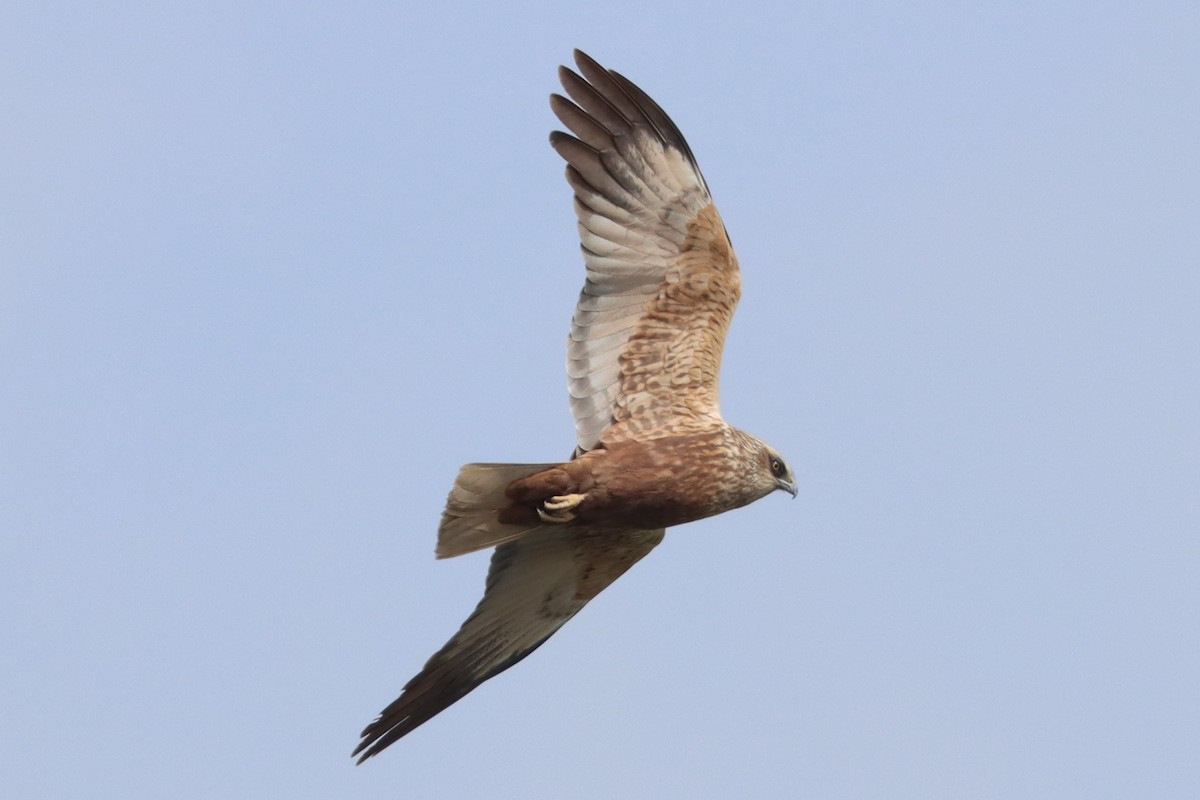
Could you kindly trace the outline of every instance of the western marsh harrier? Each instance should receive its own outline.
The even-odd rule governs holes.
[[[439,527],[436,555],[443,559],[495,546],[483,598],[460,629],[365,730],[355,752],[361,764],[539,647],[587,603],[662,541],[665,528],[737,509],[778,489],[797,494],[794,475],[776,449],[723,421],[718,404],[718,374],[726,332],[741,292],[738,262],[694,156],[677,127],[650,97],[628,80],[576,50],[577,73],[563,66],[559,76],[568,97],[551,95],[551,109],[574,135],[553,131],[549,142],[567,162],[587,276],[572,319],[567,365],[571,409],[578,433],[573,459],[553,464],[467,464],[458,474]]]

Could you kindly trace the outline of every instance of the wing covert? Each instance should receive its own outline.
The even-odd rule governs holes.
[[[560,78],[568,96],[551,95],[551,108],[572,134],[552,132],[550,142],[567,163],[567,179],[575,193],[575,208],[587,276],[573,317],[567,355],[568,384],[580,451],[592,449],[601,441],[705,430],[721,423],[718,398],[719,365],[726,331],[740,294],[740,277],[733,249],[690,148],[673,122],[650,97],[628,80],[576,50],[578,73],[560,67]]]

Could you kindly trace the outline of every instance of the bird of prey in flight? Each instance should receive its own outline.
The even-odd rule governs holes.
[[[724,422],[718,405],[718,377],[725,335],[740,294],[740,272],[731,243],[694,157],[678,128],[652,98],[623,76],[575,50],[578,73],[562,66],[559,76],[567,96],[551,95],[551,108],[571,134],[553,131],[549,142],[567,164],[566,177],[572,189],[587,277],[573,315],[567,350],[569,400],[578,438],[572,459],[560,464],[467,464],[460,469],[440,522],[436,555],[443,559],[495,546],[482,600],[456,633],[364,731],[354,754],[361,764],[536,649],[591,600],[662,541],[666,528],[740,508],[780,488],[794,496],[798,490],[792,470],[774,447]]]

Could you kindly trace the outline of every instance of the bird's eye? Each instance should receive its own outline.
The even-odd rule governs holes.
[[[777,477],[783,477],[786,471],[786,467],[780,459],[776,458],[770,461],[770,468],[773,474]]]

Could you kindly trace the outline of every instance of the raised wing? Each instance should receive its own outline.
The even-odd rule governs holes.
[[[576,49],[575,60],[581,74],[560,67],[560,79],[570,99],[552,94],[551,108],[574,136],[555,131],[550,143],[568,163],[567,178],[573,189],[587,276],[572,322],[567,363],[571,407],[581,451],[594,448],[599,442],[706,431],[722,424],[718,400],[718,376],[725,335],[740,294],[740,274],[732,247],[692,153],[678,129],[657,104],[634,84]]]
[[[359,763],[375,755],[472,691],[476,686],[512,666],[541,645],[587,603],[657,545],[663,538],[664,530],[603,532],[572,528],[535,533],[497,548],[492,559],[483,599],[454,636],[426,664],[422,671],[407,683],[399,698],[382,711],[379,717],[364,729],[361,741],[352,755],[360,756]]]

